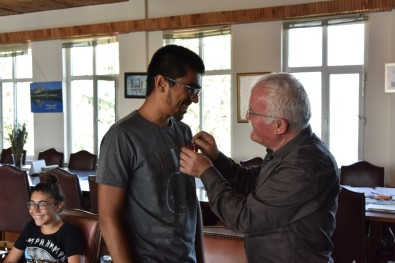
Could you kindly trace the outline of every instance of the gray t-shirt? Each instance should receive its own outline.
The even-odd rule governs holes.
[[[179,156],[180,148],[191,142],[191,130],[187,125],[173,118],[170,119],[171,125],[167,128],[162,128],[147,121],[135,111],[130,114],[112,126],[103,139],[101,146],[97,174],[97,182],[99,183],[127,189],[127,197],[123,216],[126,231],[130,241],[133,257],[136,262],[196,262],[195,245],[195,239],[197,219],[197,198],[194,178],[179,172]]]

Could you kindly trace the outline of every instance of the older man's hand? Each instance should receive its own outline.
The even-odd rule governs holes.
[[[202,131],[199,131],[194,137],[193,135],[192,141],[197,148],[205,155],[211,160],[215,160],[217,159],[219,154],[219,150],[216,144],[214,137],[206,132]]]
[[[193,150],[186,148],[188,147],[183,147],[181,148],[180,157],[180,170],[181,172],[189,175],[195,177],[200,177],[203,172],[209,168],[213,166],[209,158],[204,155],[200,153],[198,153]]]

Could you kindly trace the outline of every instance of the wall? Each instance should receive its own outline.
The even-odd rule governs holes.
[[[32,45],[33,75],[33,82],[54,81],[58,81],[63,79],[62,72],[62,44],[60,40],[55,41],[47,41],[33,42]],[[34,116],[34,134],[35,156],[38,156],[38,152],[52,147],[59,150],[63,151],[64,147],[64,113],[36,113]]]
[[[395,63],[395,11],[370,15],[369,24],[368,55],[367,69],[366,67],[367,78],[365,90],[365,111],[366,119],[364,159],[369,161],[377,165],[385,167],[386,175],[386,184],[390,185],[395,187],[395,142],[394,138],[395,124],[395,93],[384,93],[384,63]]]
[[[281,36],[282,22],[270,22],[235,25],[231,27],[232,39],[232,48],[233,92],[233,105],[237,105],[237,73],[260,72],[275,72],[281,70]],[[247,123],[237,123],[237,108],[233,106],[232,117],[232,140],[233,158],[238,161],[255,156],[264,156],[266,152],[264,147],[250,140],[251,126]]]
[[[148,56],[147,51],[146,45],[147,41],[147,33],[143,32],[137,32],[139,33],[134,33],[119,35],[118,39],[119,41],[119,55],[120,68],[118,96],[117,95],[118,101],[118,119],[123,117],[133,110],[141,105],[144,100],[140,99],[124,99],[124,72],[145,72],[147,65],[147,61],[146,57]]]
[[[395,94],[384,94],[384,63],[395,62],[395,11],[391,12],[371,14],[369,18],[369,37],[367,45],[369,55],[366,68],[367,80],[365,90],[365,111],[366,119],[364,159],[381,166],[385,166],[387,184],[395,186],[395,140],[392,139],[395,128]],[[233,105],[237,106],[236,89],[236,73],[276,71],[281,70],[281,21],[232,25],[232,42],[233,92],[232,97]],[[129,2],[56,11],[51,11],[14,16],[0,17],[0,32],[5,32],[73,25],[96,23],[107,21],[118,21],[144,18],[145,14],[144,0],[131,0]],[[150,57],[162,44],[161,32],[136,32],[118,36],[120,49],[120,68],[119,87],[117,96],[118,104],[117,112],[119,119],[141,105],[144,100],[138,99],[127,99],[123,98],[124,88],[123,72],[132,71],[145,71]],[[148,17],[155,17],[189,13],[192,8],[194,13],[201,12],[239,9],[317,1],[266,1],[256,0],[246,1],[228,0],[214,1],[206,0],[188,4],[175,0],[165,1],[154,0],[148,2]],[[61,41],[41,41],[32,43],[33,57],[33,69],[34,81],[53,80],[62,80]],[[35,137],[36,157],[39,150],[54,146],[60,150],[64,150],[63,140],[65,136],[63,114],[35,114]],[[264,154],[264,148],[250,141],[249,136],[251,129],[250,125],[243,123],[237,123],[236,106],[232,110],[232,148],[234,153],[232,157],[237,161],[250,157]]]

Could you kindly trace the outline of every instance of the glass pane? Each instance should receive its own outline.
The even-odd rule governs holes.
[[[97,145],[100,145],[101,141],[103,137],[110,127],[111,125],[115,123],[115,81],[107,81],[99,80],[98,83],[98,138]]]
[[[71,48],[70,52],[71,56],[71,75],[74,76],[92,75],[93,73],[93,47],[89,46],[87,47],[75,47]]]
[[[216,75],[212,76],[203,76],[203,90],[210,90],[210,93],[206,92],[207,96],[203,93],[202,104],[204,114],[203,117],[203,130],[213,135],[216,140],[217,145],[225,155],[230,156],[231,152],[231,147],[230,143],[231,139],[231,107],[228,105],[231,105],[231,79],[230,75]]]
[[[13,65],[12,61],[12,57],[0,57],[0,79],[12,79],[12,69]]]
[[[202,103],[201,99],[202,95],[199,99],[199,104],[193,103],[188,107],[188,111],[184,116],[183,121],[191,127],[192,133],[193,135],[201,130],[200,123],[200,104]],[[199,39],[167,39],[169,40],[164,40],[164,45],[173,44],[183,46],[193,51],[197,54],[199,54]]]
[[[364,24],[347,24],[349,25],[344,25],[328,26],[328,66],[347,65],[362,65],[364,62]]]
[[[304,28],[290,29],[288,32],[288,67],[297,67],[318,66],[322,66],[322,27],[311,27],[309,28]]]
[[[199,99],[199,103],[193,103],[188,107],[188,111],[187,112],[182,120],[184,122],[190,126],[191,130],[193,135],[200,131],[201,129],[199,119],[200,121],[200,107],[202,95],[201,95]],[[203,90],[202,94],[204,92]]]
[[[310,124],[314,133],[321,138],[322,135],[321,132],[322,105],[322,101],[321,72],[305,72],[303,73],[292,73],[295,77],[299,79],[304,87],[308,95],[310,101],[312,116],[310,120]]]
[[[119,56],[118,43],[110,43],[108,44],[102,44],[97,46],[96,49],[96,73],[97,75],[101,75],[118,74],[119,72]]]
[[[330,79],[330,149],[337,161],[338,166],[351,164],[358,161],[359,121],[359,88],[360,84],[359,79],[359,74],[331,74]],[[339,107],[339,105],[348,105],[345,107]]]
[[[71,151],[74,152],[81,150],[86,150],[90,152],[94,152],[94,143],[93,122],[94,118],[93,113],[93,80],[80,80],[71,82],[70,103],[70,113],[71,125],[70,129],[71,133]]]
[[[32,78],[32,60],[31,49],[29,49],[27,54],[23,55],[16,56],[16,77],[19,78]]]
[[[231,54],[231,39],[230,34],[226,35],[222,35],[216,36],[206,37],[202,39],[203,43],[203,59],[205,66],[206,70],[216,70],[227,69],[231,68],[231,60],[230,62],[231,56],[228,54]]]
[[[3,119],[3,131],[7,133],[7,126],[13,125],[14,121],[14,106],[13,108],[14,100],[13,83],[9,82],[4,82],[6,83],[2,83],[2,93],[3,99],[2,103]],[[9,141],[8,140],[8,134],[7,134],[3,136],[3,148],[8,148],[11,146]]]
[[[30,82],[18,82],[17,85],[17,97],[16,95],[17,101],[16,107],[17,113],[17,118],[19,123],[27,123],[28,136],[26,144],[23,148],[27,151],[27,155],[34,155],[34,123],[33,114],[31,111],[30,88]]]
[[[208,37],[200,39],[182,39],[164,40],[164,44],[175,44],[183,46],[202,56],[206,69],[206,73],[202,79],[202,83],[203,91],[198,104],[192,104],[189,106],[188,113],[184,115],[183,121],[190,126],[193,134],[196,134],[199,130],[204,130],[214,135],[222,152],[229,156],[231,155],[231,131],[230,127],[231,123],[231,80],[230,75],[210,75],[212,70],[231,70],[231,35],[223,35],[225,36]]]
[[[199,39],[195,39],[195,38],[193,39],[176,39],[164,40],[165,45],[172,44],[174,44],[182,46],[187,48],[191,50],[197,54],[199,54]]]

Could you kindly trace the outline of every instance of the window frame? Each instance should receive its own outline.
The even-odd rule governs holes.
[[[13,119],[14,123],[23,123],[27,120],[20,120],[18,117],[18,83],[29,83],[29,86],[33,81],[33,72],[31,72],[31,77],[17,78],[17,57],[21,55],[29,54],[33,61],[31,47],[26,44],[14,44],[16,45],[6,46],[5,47],[4,51],[0,45],[0,56],[3,51],[6,54],[4,55],[12,58],[12,74],[11,78],[6,79],[0,78],[0,124],[1,122],[0,131],[1,136],[0,147],[3,149],[5,146],[5,140],[7,140],[6,131],[4,130],[3,101],[3,83],[12,83],[13,95]],[[34,117],[31,119],[32,123],[26,127],[33,128],[28,130],[29,135],[32,146],[34,148]],[[31,151],[27,151],[26,157],[35,155]],[[13,123],[10,123],[11,126]]]
[[[366,79],[365,66],[367,62],[367,24],[368,16],[348,16],[344,17],[304,20],[297,20],[283,23],[282,62],[282,71],[292,73],[317,72],[321,72],[322,76],[321,83],[322,98],[321,121],[321,135],[316,134],[329,146],[330,144],[330,121],[329,110],[330,90],[330,76],[337,74],[359,74],[359,112],[358,117],[359,121],[358,130],[358,159],[360,160],[364,158],[364,137],[366,120],[365,111],[365,85]],[[364,23],[364,60],[362,65],[328,66],[328,27],[337,24],[343,24],[345,23]],[[302,24],[315,23],[322,27],[322,66],[300,67],[292,67],[288,66],[288,50],[289,40],[287,30],[292,28],[291,24]]]
[[[99,121],[98,116],[99,111],[98,106],[98,82],[102,80],[107,81],[114,81],[114,92],[115,96],[114,107],[114,124],[118,119],[118,98],[119,80],[118,78],[119,72],[115,74],[99,75],[96,74],[96,55],[97,51],[96,47],[104,41],[101,39],[95,40],[86,40],[92,48],[92,68],[92,75],[76,75],[78,76],[71,75],[72,71],[72,65],[71,50],[72,46],[63,46],[64,68],[64,79],[66,90],[64,97],[66,104],[66,108],[64,113],[65,117],[64,119],[65,125],[65,156],[69,156],[73,152],[72,147],[73,140],[72,137],[72,117],[69,110],[72,108],[71,95],[71,84],[73,81],[84,80],[92,81],[93,87],[93,117],[92,121],[93,127],[93,151],[89,150],[88,151],[94,154],[99,155],[100,146],[98,140],[99,131],[98,126]],[[69,160],[65,159],[65,163]]]
[[[173,39],[198,39],[199,41],[198,51],[197,54],[202,58],[204,57],[203,42],[203,38],[206,37],[222,35],[230,35],[230,46],[232,42],[230,26],[225,25],[223,26],[208,27],[188,29],[178,30],[169,30],[163,32],[163,44],[171,44]],[[232,110],[232,94],[233,90],[232,75],[232,61],[230,58],[230,64],[228,69],[218,69],[210,70],[206,69],[202,77],[202,86],[204,91],[201,94],[198,105],[199,109],[199,124],[200,130],[206,130],[204,121],[205,117],[205,112],[204,97],[207,96],[207,88],[204,84],[204,77],[217,76],[229,76],[229,83],[230,87],[229,92],[229,106]],[[226,155],[231,156],[232,154],[232,116],[233,112],[230,109],[229,116],[229,140],[228,144],[229,148],[229,152],[225,152]],[[230,47],[230,53],[231,51],[231,46]]]

